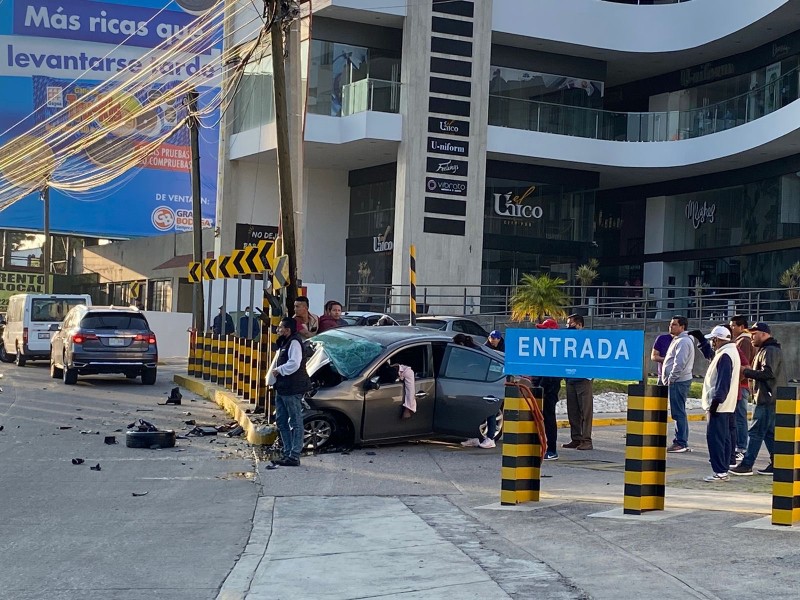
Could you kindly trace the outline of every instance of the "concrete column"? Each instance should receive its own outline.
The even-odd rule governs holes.
[[[400,109],[403,119],[403,136],[398,152],[394,250],[392,283],[396,286],[409,286],[409,246],[415,243],[417,251],[417,302],[423,302],[423,291],[427,288],[431,311],[461,313],[466,290],[467,304],[478,303],[481,278],[486,146],[488,111],[488,76],[490,64],[492,0],[443,4],[413,3],[409,4],[403,35],[402,87]],[[398,302],[394,310],[405,311],[403,304]]]

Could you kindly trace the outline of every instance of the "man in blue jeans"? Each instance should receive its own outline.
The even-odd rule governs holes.
[[[300,466],[300,457],[303,445],[304,429],[302,413],[302,400],[305,393],[312,388],[306,369],[306,360],[303,350],[303,341],[297,332],[297,323],[294,318],[287,318],[281,320],[277,330],[279,336],[277,353],[273,368],[271,369],[269,382],[276,391],[276,420],[283,447],[283,457],[272,462],[281,466]]]
[[[686,402],[692,379],[692,373],[695,357],[695,347],[694,342],[687,332],[688,320],[685,316],[675,316],[670,320],[669,331],[673,338],[664,360],[662,375],[663,381],[668,387],[668,396],[671,414],[675,424],[675,434],[672,444],[667,448],[667,452],[674,453],[682,453],[688,451],[688,435],[689,431],[686,410]]]
[[[747,450],[741,464],[729,469],[729,473],[742,476],[749,476],[753,474],[753,467],[763,442],[770,456],[770,464],[757,472],[762,475],[773,476],[776,392],[778,387],[787,386],[781,346],[772,336],[770,327],[765,322],[756,322],[749,329],[756,352],[752,368],[742,370],[743,374],[754,382],[754,394],[756,403],[749,432],[749,438]]]

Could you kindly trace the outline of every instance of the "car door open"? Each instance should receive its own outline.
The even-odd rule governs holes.
[[[394,352],[380,363],[369,375],[368,380],[377,377],[379,388],[365,390],[364,413],[362,436],[364,441],[417,436],[433,432],[433,424],[435,397],[435,381],[433,374],[430,343],[413,345]],[[402,364],[413,368],[415,375],[415,387],[414,392],[417,404],[417,412],[410,418],[402,419],[404,387],[402,382],[397,381],[397,370],[389,365]]]
[[[436,382],[436,401],[434,415],[434,432],[468,437],[477,437],[479,427],[487,418],[501,410],[505,391],[505,378],[503,372],[503,363],[480,349],[473,349],[450,344],[445,353]]]

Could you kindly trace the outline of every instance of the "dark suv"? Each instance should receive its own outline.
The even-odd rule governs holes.
[[[156,337],[150,328],[144,314],[136,308],[79,305],[69,311],[62,324],[53,326],[56,330],[51,340],[50,368],[52,378],[62,378],[66,385],[76,384],[78,375],[109,373],[124,373],[130,380],[141,375],[143,385],[152,385],[156,382],[158,357]]]

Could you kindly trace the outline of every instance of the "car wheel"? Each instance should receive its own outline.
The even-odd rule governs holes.
[[[15,357],[12,355],[7,353],[6,349],[4,344],[0,342],[0,361],[7,363],[11,363],[15,361]]]
[[[19,351],[18,347],[14,362],[19,367],[24,367],[26,364],[27,360],[25,356]]]
[[[66,359],[64,357],[63,362],[62,375],[63,381],[65,385],[74,385],[77,383],[78,375],[77,370],[73,368],[68,368]]]
[[[126,431],[126,447],[133,448],[170,448],[175,446],[176,435],[174,430],[167,430],[163,431]]]
[[[502,437],[503,429],[503,411],[502,409],[497,412],[496,418],[496,432],[493,440],[497,440]],[[485,420],[479,428],[480,434],[482,438],[486,437],[487,430],[487,426]]]
[[[320,412],[313,412],[304,416],[304,438],[303,442],[304,448],[317,450],[322,449],[329,445],[334,440],[337,430],[337,423],[335,418],[331,415]]]
[[[143,368],[141,376],[142,384],[147,385],[153,385],[156,383],[157,375],[157,368]]]
[[[63,369],[56,366],[54,361],[51,356],[50,363],[50,375],[52,379],[61,379],[63,376]]]

